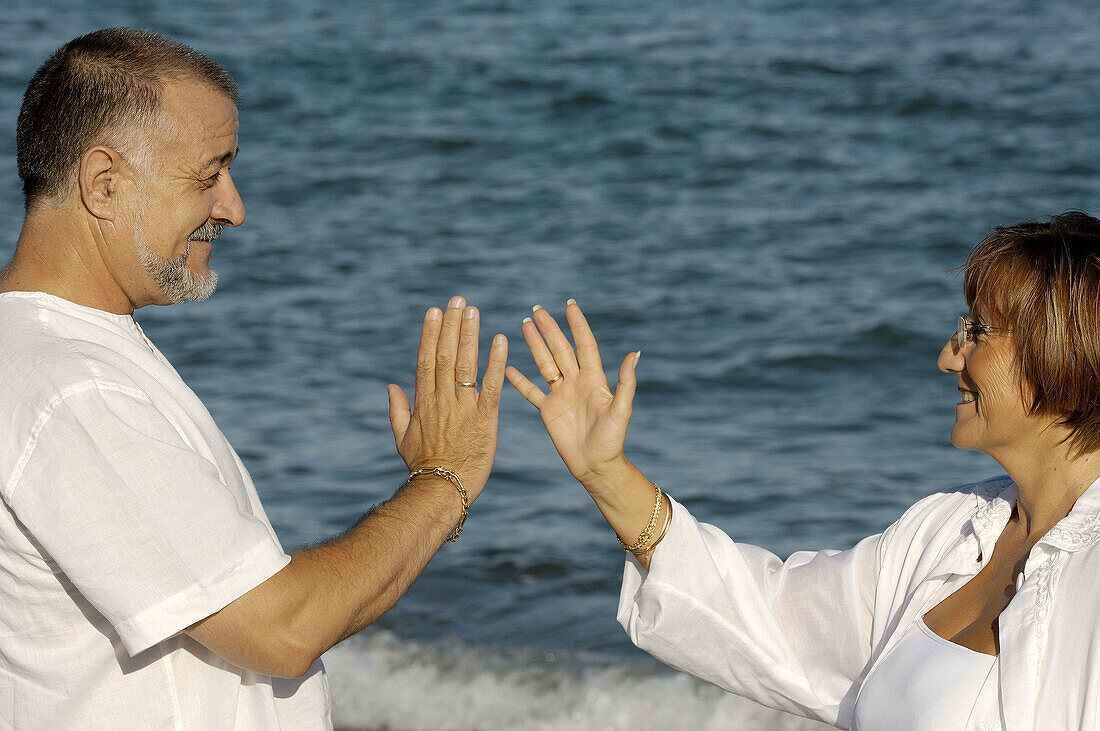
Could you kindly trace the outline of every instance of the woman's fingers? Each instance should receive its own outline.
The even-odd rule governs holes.
[[[435,388],[440,394],[453,393],[456,379],[456,365],[460,327],[465,304],[464,298],[456,296],[451,298],[443,315],[435,356]]]
[[[488,363],[484,376],[478,400],[478,405],[482,412],[494,412],[498,407],[503,385],[508,351],[508,340],[503,334],[497,334],[494,338],[491,346]]]
[[[524,318],[521,328],[522,333],[532,355],[534,361],[542,377],[548,381],[557,377],[561,372],[557,365],[553,356],[548,348],[532,318]]]
[[[553,356],[556,366],[556,370],[567,377],[577,372],[579,368],[573,348],[553,317],[540,306],[535,305],[532,316],[548,347]]]
[[[473,384],[477,383],[478,357],[479,313],[476,307],[468,306],[463,309],[459,332],[455,370],[455,389],[462,395],[476,396],[477,386],[463,386],[459,383]]]
[[[632,404],[636,389],[637,382],[636,377],[636,368],[641,355],[641,351],[636,351],[627,355],[619,368],[618,381],[611,405],[611,412],[616,421],[628,421],[632,413]]]
[[[576,347],[576,356],[581,369],[592,369],[602,372],[603,368],[597,344],[593,334],[582,311],[573,299],[569,299],[566,306],[566,315]]]
[[[516,368],[512,366],[508,366],[505,372],[507,379],[525,399],[538,409],[541,410],[543,402],[547,396],[542,391],[529,380]]]

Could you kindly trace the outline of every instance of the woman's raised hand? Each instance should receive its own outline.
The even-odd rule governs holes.
[[[524,320],[522,331],[539,372],[548,384],[546,394],[514,367],[507,367],[506,377],[526,399],[537,408],[555,447],[573,476],[590,490],[597,489],[628,467],[623,450],[636,384],[635,370],[641,351],[630,353],[621,364],[615,394],[611,393],[602,365],[597,343],[581,310],[572,299],[568,301],[566,315],[576,347],[575,351],[554,319],[547,311],[536,305],[532,317]]]

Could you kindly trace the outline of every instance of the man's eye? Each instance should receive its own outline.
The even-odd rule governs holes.
[[[222,174],[222,170],[220,170],[205,180],[201,181],[204,189],[208,189],[212,187],[217,184]],[[225,170],[230,170],[232,167],[226,167]]]

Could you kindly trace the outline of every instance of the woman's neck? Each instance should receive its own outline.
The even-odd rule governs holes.
[[[1016,508],[1021,525],[1026,534],[1037,539],[1047,532],[1071,511],[1076,501],[1100,476],[1100,457],[1095,453],[1072,457],[1070,446],[1064,441],[1032,452],[1026,459],[998,460],[1017,485],[1017,503]]]

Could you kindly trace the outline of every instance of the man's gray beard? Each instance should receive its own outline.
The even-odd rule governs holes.
[[[145,244],[144,230],[140,221],[135,230],[136,236],[136,246],[141,264],[152,277],[164,295],[174,304],[189,301],[201,301],[211,296],[216,289],[218,278],[217,272],[211,271],[209,275],[203,276],[196,275],[187,266],[190,244],[190,239],[181,256],[171,259],[162,258],[149,250]]]

